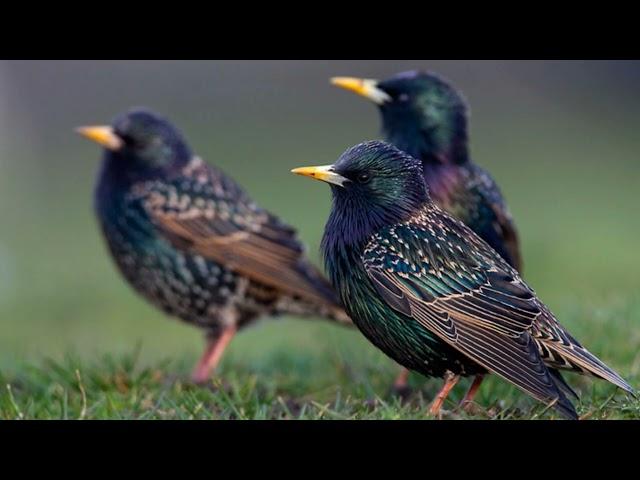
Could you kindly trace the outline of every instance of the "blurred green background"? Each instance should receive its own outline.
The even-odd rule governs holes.
[[[402,70],[421,68],[440,73],[463,91],[471,106],[471,147],[474,160],[491,171],[504,191],[521,233],[526,278],[570,330],[587,345],[600,339],[594,351],[606,360],[615,358],[616,349],[640,344],[640,269],[639,238],[640,62],[388,61],[25,61],[0,62],[0,347],[0,369],[6,372],[72,352],[87,360],[105,353],[126,353],[139,346],[142,363],[167,358],[183,358],[186,365],[197,358],[203,345],[199,331],[167,318],[136,296],[120,278],[107,255],[92,212],[92,190],[100,159],[99,149],[73,133],[74,126],[109,122],[116,114],[132,106],[147,106],[169,117],[183,130],[195,151],[237,179],[257,201],[297,227],[314,261],[319,261],[318,248],[330,202],[328,189],[288,174],[294,166],[330,163],[348,146],[379,136],[379,118],[374,105],[328,84],[328,78],[337,74],[384,78]],[[265,360],[286,351],[302,363],[325,351],[362,358],[382,356],[356,333],[321,322],[307,322],[290,318],[277,321],[265,321],[241,334],[232,344],[225,360],[260,369]],[[609,330],[622,326],[624,346],[605,341]],[[622,374],[640,367],[625,365]]]

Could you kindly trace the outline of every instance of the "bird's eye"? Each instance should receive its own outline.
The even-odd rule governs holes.
[[[363,172],[359,174],[358,173],[357,179],[358,183],[363,184],[367,183],[369,182],[371,177],[370,177],[369,173]]]
[[[407,102],[409,99],[409,95],[405,93],[403,93],[398,96],[398,101],[403,102]]]
[[[133,146],[134,142],[135,143],[133,138],[127,134],[125,133],[117,132],[116,130],[116,135],[128,146]]]
[[[138,137],[135,137],[129,134],[120,134],[119,136],[122,140],[126,146],[133,149],[140,148],[144,145],[143,144]]]

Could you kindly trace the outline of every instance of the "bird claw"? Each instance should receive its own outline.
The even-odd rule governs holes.
[[[437,420],[449,420],[460,419],[461,417],[460,415],[455,412],[457,411],[451,410],[446,410],[441,408],[438,412],[435,413],[431,412],[429,413]]]
[[[211,383],[212,376],[211,378],[208,371],[204,376],[201,372],[200,372],[196,370],[191,374],[190,378],[190,382],[195,385],[200,386],[204,386],[208,384],[212,384]]]
[[[390,388],[390,395],[393,397],[398,397],[402,403],[407,402],[411,396],[414,392],[414,389],[407,384],[403,385],[394,385]]]
[[[474,416],[487,416],[487,411],[479,405],[474,402],[470,401],[466,402],[460,404],[456,410],[461,411],[469,415]]]

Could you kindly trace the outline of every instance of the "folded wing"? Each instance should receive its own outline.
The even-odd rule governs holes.
[[[453,347],[492,372],[504,378],[539,400],[554,405],[567,416],[575,418],[576,414],[571,404],[558,388],[539,353],[537,345],[529,330],[542,313],[534,294],[519,278],[516,272],[483,242],[474,236],[469,242],[470,231],[437,210],[426,210],[411,221],[391,227],[375,235],[367,246],[363,259],[366,270],[377,291],[390,306],[412,318]]]

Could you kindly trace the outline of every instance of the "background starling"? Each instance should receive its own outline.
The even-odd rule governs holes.
[[[488,172],[471,161],[468,146],[468,106],[458,91],[438,76],[423,72],[411,71],[398,74],[384,81],[346,77],[335,77],[330,80],[334,85],[356,92],[377,104],[382,118],[382,130],[387,141],[416,158],[422,161],[424,175],[432,199],[443,209],[463,222],[484,240],[512,266],[522,272],[522,263],[517,231],[505,201],[496,183]],[[475,379],[465,399],[471,401],[482,381],[480,376]],[[396,388],[403,390],[407,377],[404,371],[396,381]]]
[[[384,142],[372,141],[355,146],[345,152],[333,166],[303,167],[292,172],[331,183],[333,202],[322,243],[326,268],[332,283],[340,293],[347,312],[366,337],[386,354],[404,366],[428,376],[445,377],[445,385],[434,401],[430,412],[437,414],[445,398],[460,377],[491,372],[509,381],[540,401],[551,404],[566,417],[577,418],[574,407],[564,394],[569,388],[547,368],[565,369],[602,378],[629,392],[634,392],[628,383],[579,344],[560,324],[509,263],[465,225],[440,209],[430,198],[423,177],[423,163]]]
[[[179,131],[166,120],[149,111],[133,110],[118,117],[111,127],[85,127],[78,129],[80,133],[105,147],[102,167],[95,190],[95,209],[110,251],[119,269],[132,286],[149,301],[169,314],[204,329],[207,337],[207,347],[193,374],[193,381],[204,382],[219,361],[224,350],[236,331],[262,316],[289,314],[327,317],[341,323],[351,324],[330,285],[319,271],[307,260],[295,230],[255,204],[231,178],[193,154]]]

